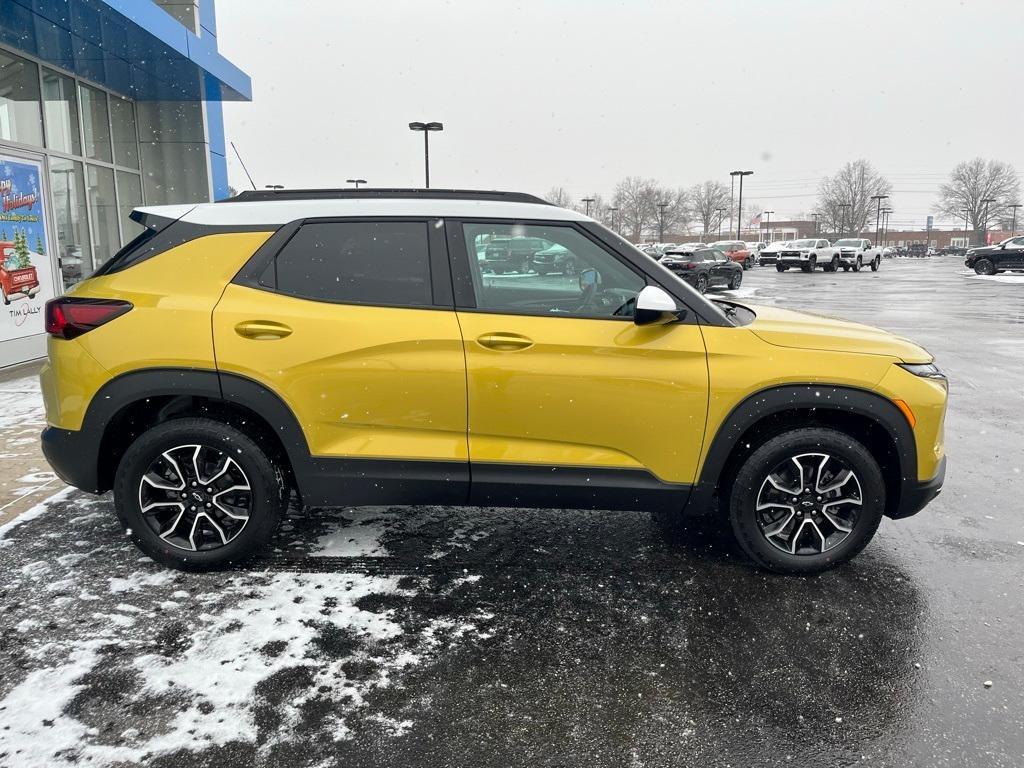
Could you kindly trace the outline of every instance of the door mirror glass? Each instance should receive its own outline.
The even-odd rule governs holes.
[[[636,325],[659,325],[675,322],[683,317],[685,311],[678,308],[675,301],[668,293],[658,286],[648,285],[641,290],[637,297],[634,315],[634,321]]]
[[[588,268],[581,271],[579,275],[579,286],[581,291],[585,293],[593,292],[601,285],[601,275],[596,269]]]

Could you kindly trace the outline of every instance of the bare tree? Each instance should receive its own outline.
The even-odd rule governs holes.
[[[639,242],[643,234],[656,218],[657,185],[655,181],[634,176],[625,178],[617,184],[613,193],[613,205],[618,208],[618,223],[633,242]]]
[[[1020,180],[1013,166],[996,160],[986,160],[979,158],[959,163],[952,171],[948,182],[940,185],[937,212],[955,219],[963,220],[966,214],[974,231],[986,230],[990,222],[1011,219],[1010,205],[1020,202],[1021,192]],[[985,200],[995,201],[986,204]]]
[[[572,197],[568,191],[563,186],[553,186],[544,197],[545,200],[555,206],[563,208],[573,208],[573,202]]]
[[[706,240],[709,234],[714,234],[717,238],[721,217],[728,211],[730,203],[730,190],[723,182],[709,180],[701,184],[695,185],[689,190],[690,217],[696,221],[702,229],[702,234]],[[721,208],[723,213],[718,213]]]
[[[865,231],[869,221],[874,225],[877,202],[870,199],[876,195],[892,195],[892,184],[876,171],[867,160],[860,159],[846,164],[834,175],[823,179],[819,187],[817,206],[820,231],[826,233],[859,235]]]
[[[685,225],[688,215],[688,198],[686,190],[681,188],[673,189],[665,187],[659,187],[654,190],[654,220],[653,225],[656,229],[659,242],[664,240],[665,233],[673,227],[681,224]]]

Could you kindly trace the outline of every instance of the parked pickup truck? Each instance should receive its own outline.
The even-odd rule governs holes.
[[[872,271],[877,271],[880,265],[882,256],[882,249],[872,245],[870,240],[862,238],[847,238],[837,240],[833,246],[839,250],[840,265],[845,272],[851,269],[858,273],[863,266],[870,266]]]
[[[22,268],[9,268],[14,250],[14,242],[0,242],[0,300],[5,305],[10,305],[12,296],[22,295],[29,298],[33,297],[40,291],[40,285],[37,273],[34,266]]]
[[[813,272],[817,266],[821,266],[824,272],[835,272],[840,266],[839,250],[831,245],[827,239],[821,238],[793,240],[787,246],[779,251],[776,267],[779,272],[784,272],[790,267],[798,267],[805,272]]]

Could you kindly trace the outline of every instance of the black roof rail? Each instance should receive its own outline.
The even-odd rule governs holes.
[[[528,193],[495,191],[447,189],[385,188],[375,188],[357,189],[348,188],[344,189],[308,189],[250,190],[243,191],[233,197],[218,201],[222,203],[288,200],[345,199],[409,199],[474,200],[525,203],[551,205],[548,201]]]

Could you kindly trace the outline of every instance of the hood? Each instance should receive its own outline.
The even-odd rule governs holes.
[[[927,363],[933,360],[932,356],[919,345],[886,331],[870,326],[806,312],[783,309],[775,307],[750,305],[750,310],[756,314],[754,321],[747,327],[765,342],[782,347],[798,348],[888,356],[897,358],[906,363]]]

